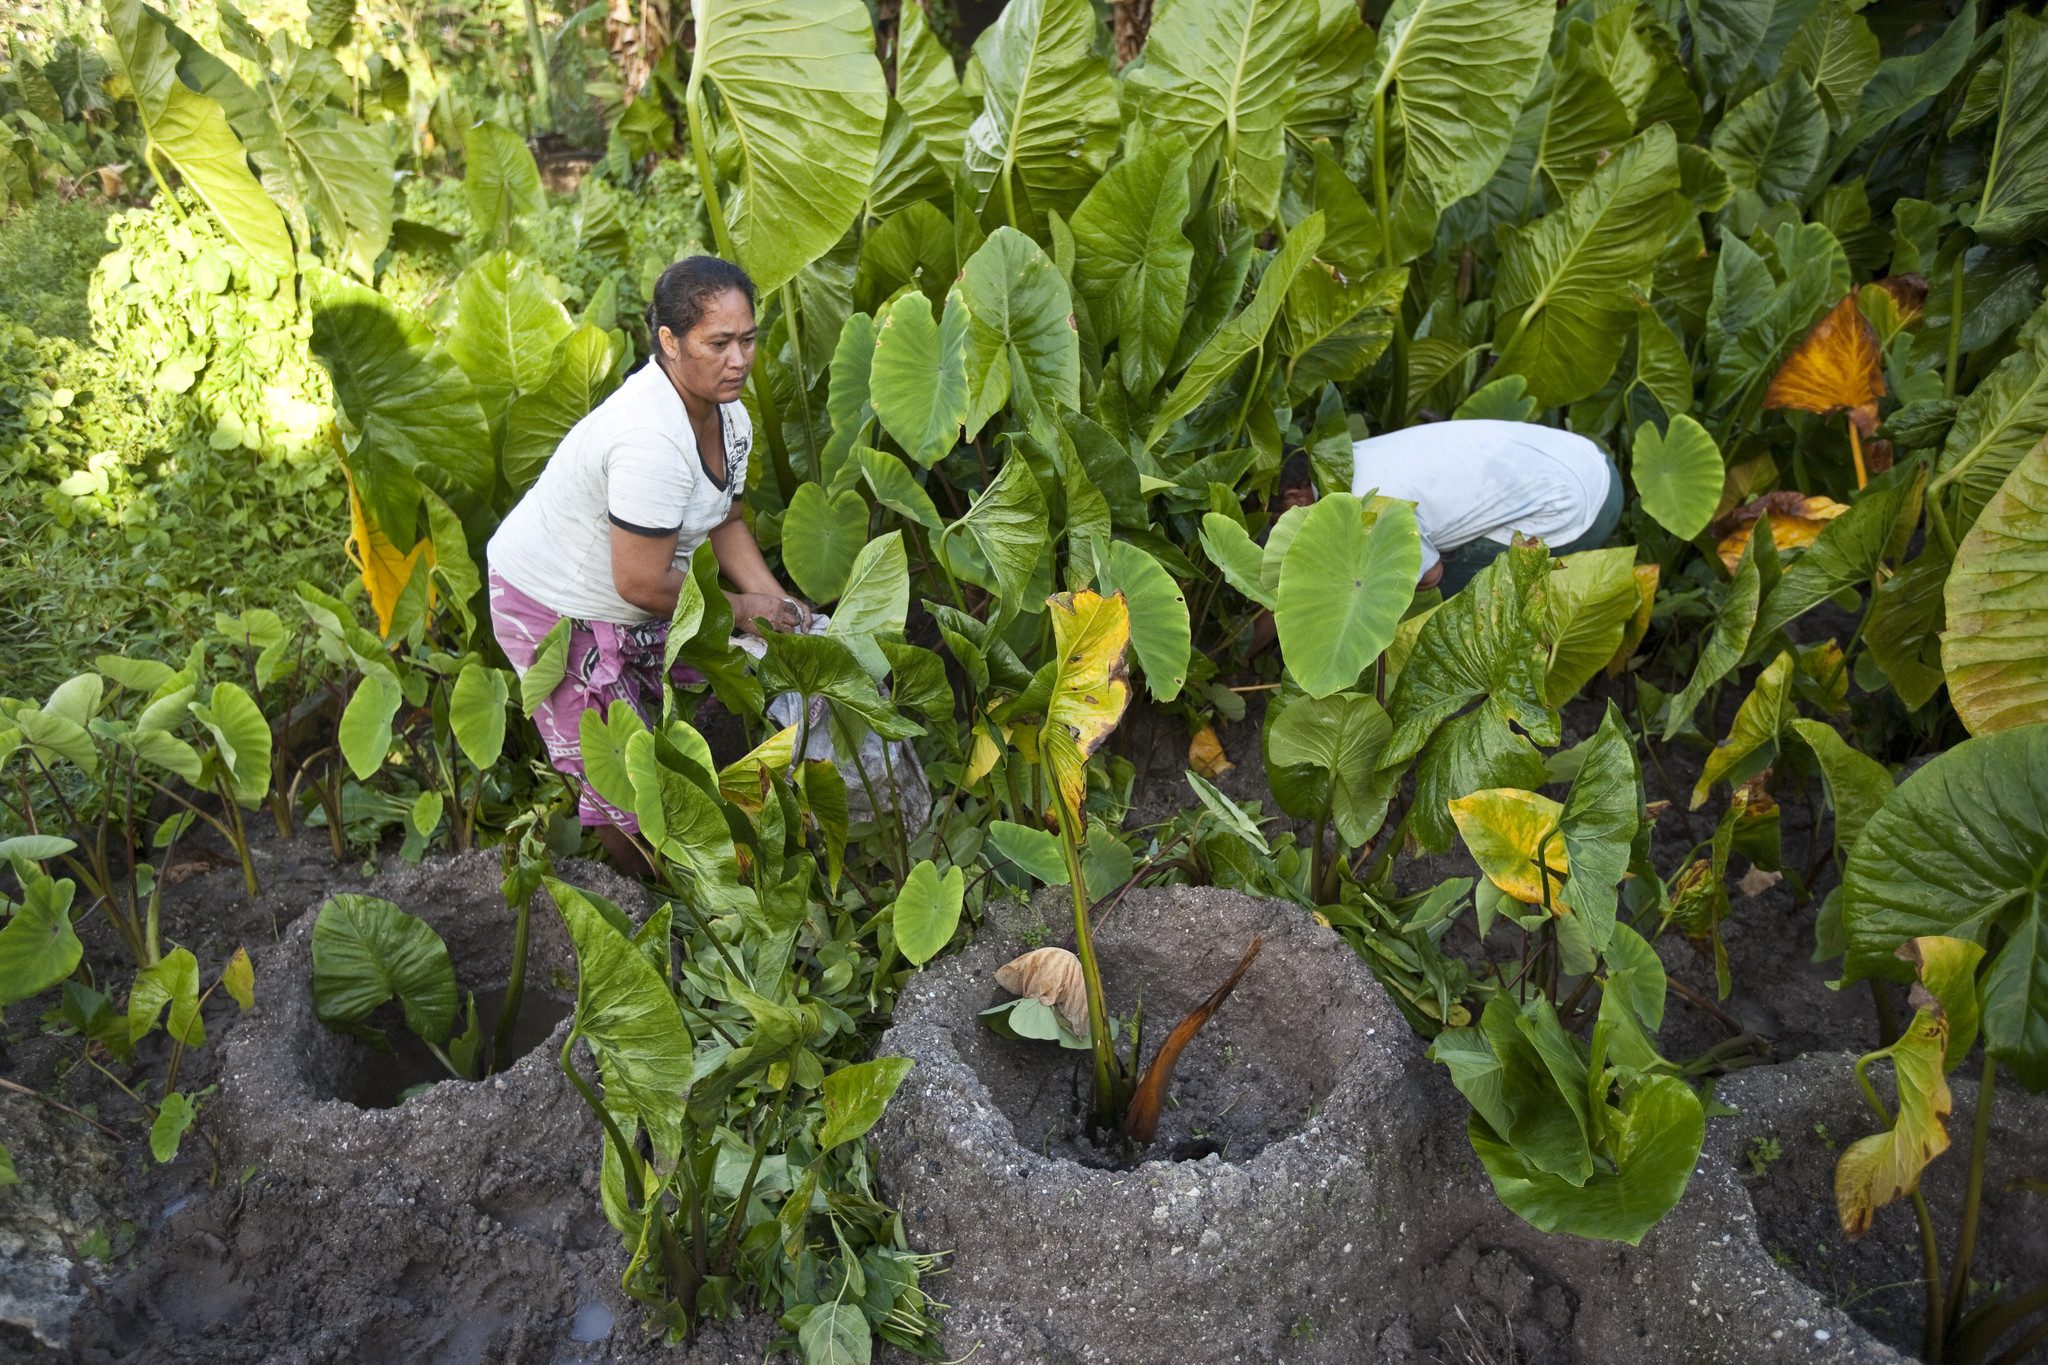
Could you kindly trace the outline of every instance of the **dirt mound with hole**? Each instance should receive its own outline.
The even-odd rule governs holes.
[[[1022,949],[1064,939],[1064,893],[1047,893],[1029,907],[994,907],[976,943],[907,987],[881,1050],[917,1061],[878,1130],[884,1195],[900,1206],[913,1245],[953,1250],[948,1350],[998,1362],[1266,1361],[1305,1365],[1452,1360],[1894,1361],[1900,1357],[1775,1263],[1759,1243],[1751,1203],[1722,1144],[1737,1136],[1720,1125],[1681,1205],[1636,1248],[1540,1234],[1501,1207],[1465,1136],[1465,1104],[1353,951],[1297,907],[1204,887],[1131,892],[1098,935],[1112,1012],[1128,1012],[1141,990],[1155,1037],[1226,975],[1253,934],[1267,937],[1260,959],[1181,1063],[1160,1141],[1139,1165],[1102,1170],[1078,1147],[1086,1054],[998,1038],[975,1016],[1003,998],[993,972]]]
[[[525,1013],[553,1021],[544,1037],[503,1073],[478,1083],[444,1080],[391,1107],[361,1107],[348,1096],[403,1088],[377,1072],[404,1064],[324,1028],[312,1011],[310,937],[317,900],[256,961],[258,1003],[221,1041],[221,1092],[213,1101],[226,1148],[220,1187],[177,1197],[146,1221],[132,1265],[99,1289],[72,1321],[70,1358],[87,1362],[304,1363],[378,1361],[559,1363],[654,1360],[706,1365],[761,1357],[774,1329],[767,1321],[711,1327],[683,1351],[644,1337],[642,1309],[618,1291],[626,1257],[600,1209],[598,1127],[557,1067],[575,984],[573,952],[545,892],[534,903]],[[492,851],[431,860],[345,889],[387,899],[430,923],[447,943],[463,990],[502,987],[510,962],[513,919],[499,892],[499,855]],[[636,916],[646,910],[644,891],[601,866],[571,864],[564,879],[609,897]]]

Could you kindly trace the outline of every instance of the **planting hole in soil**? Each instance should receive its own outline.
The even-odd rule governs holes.
[[[402,1013],[396,1005],[386,1005],[373,1014],[369,1023],[382,1031],[390,1045],[388,1054],[364,1043],[342,1078],[336,1097],[362,1108],[391,1108],[400,1105],[425,1088],[453,1078],[430,1050],[403,1027]],[[511,1047],[497,1065],[501,1071],[545,1041],[572,1009],[572,1002],[547,993],[526,992],[511,1037]],[[502,985],[476,992],[476,1009],[485,1037],[494,1037],[507,989]]]
[[[1212,1154],[1232,1163],[1248,1160],[1269,1144],[1297,1133],[1334,1085],[1341,1061],[1328,1034],[1305,1026],[1302,983],[1289,979],[1286,963],[1255,961],[1232,995],[1180,1056],[1154,1141],[1148,1147],[1090,1134],[1089,1053],[1039,1041],[1015,1041],[980,1026],[960,1032],[961,1058],[977,1072],[1026,1149],[1100,1168],[1123,1168],[1154,1160],[1197,1161]],[[1119,935],[1112,914],[1098,946],[1112,1012],[1127,1023],[1135,1006],[1142,1005],[1145,1054],[1148,1062],[1176,1021],[1205,998],[1237,962],[1242,943]],[[998,1004],[1008,994],[991,984],[988,1004]],[[1049,896],[1040,903],[1051,916],[1060,906]]]

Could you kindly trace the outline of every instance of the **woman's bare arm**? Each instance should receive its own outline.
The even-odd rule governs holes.
[[[629,603],[664,619],[673,614],[681,589],[683,574],[673,564],[678,534],[648,535],[623,529],[614,524],[610,529],[610,549],[613,583],[620,597]]]

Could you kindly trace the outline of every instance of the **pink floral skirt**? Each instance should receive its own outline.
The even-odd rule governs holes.
[[[555,769],[580,781],[579,818],[585,826],[615,825],[637,833],[637,816],[606,803],[585,780],[580,744],[580,719],[586,710],[608,711],[612,701],[625,700],[643,720],[652,723],[659,713],[668,622],[659,620],[633,625],[572,619],[564,678],[532,716]],[[532,664],[543,641],[562,616],[492,572],[487,581],[493,631],[509,662],[522,676]],[[703,683],[703,675],[679,662],[670,673],[670,679],[683,686]]]

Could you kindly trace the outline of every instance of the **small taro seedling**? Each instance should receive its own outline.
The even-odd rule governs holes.
[[[367,1022],[378,1008],[395,999],[402,1009],[406,1027],[456,1080],[476,1080],[490,1065],[483,1052],[484,1035],[473,992],[467,996],[464,1031],[455,1033],[459,1003],[456,976],[446,945],[430,925],[385,899],[344,893],[330,898],[318,912],[312,937],[314,998],[317,1015],[325,1025],[388,1052],[391,1046],[381,1030]],[[517,984],[506,997],[506,1010],[516,1009]]]
[[[1146,1071],[1139,1073],[1143,1029],[1135,1018],[1128,1053],[1120,1053],[1107,1009],[1093,938],[1090,897],[1081,860],[1088,761],[1119,723],[1131,696],[1123,658],[1131,636],[1125,595],[1082,591],[1048,598],[1056,655],[1036,749],[1046,772],[1072,899],[1076,952],[1054,947],[1039,948],[1005,966],[997,981],[1023,998],[990,1014],[991,1023],[1009,1036],[1051,1037],[1071,1046],[1084,1037],[1093,1059],[1093,1126],[1099,1131],[1117,1130],[1141,1146],[1154,1138],[1166,1089],[1181,1052],[1241,980],[1262,947],[1256,938],[1227,981],[1176,1026]]]

